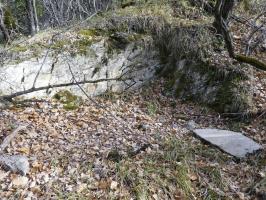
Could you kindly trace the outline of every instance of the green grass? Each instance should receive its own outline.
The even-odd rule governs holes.
[[[156,114],[158,110],[158,106],[154,103],[152,102],[148,102],[147,105],[147,110],[149,115],[155,115]]]
[[[192,198],[193,191],[193,187],[189,177],[190,169],[185,159],[186,157],[185,153],[181,147],[179,141],[175,140],[167,140],[163,145],[162,153],[156,152],[147,155],[142,159],[138,161],[131,159],[123,160],[116,165],[116,169],[117,179],[120,181],[121,185],[128,188],[132,196],[133,196],[137,199],[150,199],[151,195],[158,193],[160,199],[166,198],[169,194],[170,195],[174,196],[182,194],[183,199],[188,199]]]
[[[29,49],[25,46],[19,45],[17,45],[13,47],[12,50],[12,51],[17,53],[24,52],[25,52]]]
[[[117,179],[122,187],[127,189],[132,197],[136,199],[150,199],[155,194],[159,194],[158,198],[161,199],[169,198],[169,194],[172,198],[189,199],[193,199],[200,196],[204,199],[220,199],[221,195],[218,191],[226,192],[228,189],[228,184],[219,165],[208,165],[209,162],[216,162],[224,165],[228,158],[217,150],[212,151],[207,146],[200,143],[193,144],[191,141],[185,141],[179,140],[174,137],[171,137],[160,143],[160,151],[156,151],[149,153],[145,153],[135,158],[128,158],[116,163],[116,173]],[[196,160],[199,156],[206,164],[206,166],[196,166]],[[191,179],[192,176],[197,177],[196,180]],[[208,184],[204,181],[207,180]]]

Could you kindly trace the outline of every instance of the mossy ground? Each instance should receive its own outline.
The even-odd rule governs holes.
[[[17,45],[11,49],[13,50],[11,51],[18,52],[25,52],[29,49],[25,46]]]

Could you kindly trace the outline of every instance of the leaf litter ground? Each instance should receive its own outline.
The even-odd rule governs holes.
[[[208,127],[237,130],[254,139],[265,147],[266,137],[264,119],[258,119],[250,123],[233,122],[229,119],[222,118],[216,113],[204,107],[187,103],[183,103],[171,97],[163,96],[161,82],[152,88],[144,88],[139,92],[130,93],[121,95],[107,94],[95,99],[103,108],[98,107],[90,102],[85,102],[76,110],[70,111],[64,110],[61,104],[53,101],[47,102],[32,103],[25,107],[15,107],[0,112],[0,136],[2,140],[19,123],[28,124],[28,130],[14,139],[6,150],[6,154],[24,154],[30,159],[31,171],[26,177],[0,170],[0,199],[143,199],[252,199],[265,189],[257,183],[265,179],[266,165],[265,151],[243,160],[238,160],[218,150],[203,143],[193,136],[187,128],[188,121],[193,120],[202,127]]]

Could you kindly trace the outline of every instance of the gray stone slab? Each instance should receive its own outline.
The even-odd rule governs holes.
[[[210,143],[218,147],[229,154],[239,158],[241,158],[245,157],[248,153],[253,153],[258,150],[262,149],[262,146],[255,142],[251,139],[247,137],[240,133],[231,131],[215,129],[194,129],[193,131],[197,136]]]

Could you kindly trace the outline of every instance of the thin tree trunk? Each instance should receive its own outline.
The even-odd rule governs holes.
[[[214,27],[216,28],[217,32],[217,33],[222,35],[225,41],[227,49],[228,49],[229,54],[233,59],[235,56],[234,49],[232,41],[232,37],[231,34],[228,29],[228,19],[233,8],[234,4],[234,0],[217,0],[217,2],[215,8],[215,16]]]
[[[28,17],[29,23],[29,31],[32,36],[36,34],[39,30],[38,20],[36,8],[36,1],[34,0],[26,0],[26,5]]]
[[[235,50],[233,44],[233,39],[229,30],[228,26],[228,22],[229,18],[234,6],[235,2],[235,0],[217,0],[215,8],[215,18],[214,25],[217,31],[217,33],[222,35],[223,37],[230,57],[240,62],[243,62],[251,65],[257,68],[258,69],[266,71],[266,64],[259,60],[255,58],[235,53]]]
[[[10,37],[7,29],[4,23],[4,14],[1,4],[0,7],[0,29],[4,37],[4,39],[7,43],[10,39]]]
[[[33,13],[34,17],[34,21],[36,29],[36,32],[39,32],[39,24],[37,10],[36,6],[36,2],[37,1],[33,0],[33,7],[34,15]]]
[[[231,13],[232,13],[233,8],[235,4],[235,0],[217,0],[214,10],[215,18],[214,25],[217,30],[218,33],[222,34],[221,25],[220,27],[221,22],[220,22],[221,20],[224,21],[225,24],[228,25],[228,21]]]

